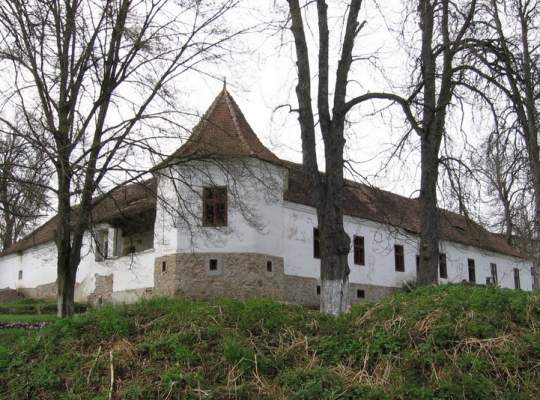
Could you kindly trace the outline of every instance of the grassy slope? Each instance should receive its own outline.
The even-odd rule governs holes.
[[[521,399],[540,398],[540,295],[514,291],[452,285],[421,289],[409,294],[399,293],[379,303],[354,307],[351,313],[337,320],[300,307],[282,305],[267,300],[198,302],[178,299],[156,299],[125,307],[106,307],[66,321],[59,321],[42,332],[5,332],[0,334],[0,397],[12,399],[27,398],[50,399],[107,399],[109,391],[111,352],[114,366],[114,398],[131,399],[257,399],[261,398],[332,399],[436,398],[441,399]]]

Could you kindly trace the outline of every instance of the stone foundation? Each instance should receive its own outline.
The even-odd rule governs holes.
[[[154,276],[155,294],[171,296],[179,295],[197,298],[226,297],[240,298],[259,297],[269,297],[279,300],[284,300],[284,271],[282,258],[255,253],[182,253],[156,258]],[[267,262],[271,262],[271,271],[267,270]]]
[[[283,258],[256,253],[178,253],[155,259],[154,280],[154,294],[168,296],[183,296],[195,298],[229,297],[241,299],[255,297],[266,297],[315,308],[319,308],[320,296],[317,288],[320,284],[318,279],[287,275],[284,272]],[[350,298],[352,304],[363,301],[370,301],[377,300],[397,290],[396,288],[350,283]],[[267,262],[271,262],[271,271],[268,271]]]
[[[17,290],[21,293],[26,297],[32,298],[47,299],[52,300],[57,298],[57,285],[56,281],[50,283],[39,285],[34,288],[18,288]]]
[[[95,288],[93,293],[88,296],[88,302],[93,305],[99,305],[113,302],[112,301],[113,285],[113,275],[103,275],[95,274]]]

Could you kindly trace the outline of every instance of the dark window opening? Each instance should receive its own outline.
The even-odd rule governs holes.
[[[102,261],[107,259],[108,253],[108,230],[102,230],[95,232],[94,236],[96,249],[95,252],[95,261]]]
[[[227,188],[222,187],[203,188],[203,225],[211,227],[227,226]]]
[[[272,261],[267,261],[266,266],[267,273],[268,272],[272,272],[273,268]]]
[[[448,278],[447,269],[447,265],[446,254],[444,253],[439,253],[439,272],[440,278],[446,279]]]
[[[319,232],[318,228],[313,228],[313,257],[319,259],[320,257],[320,243]]]
[[[475,263],[474,259],[468,259],[468,279],[470,283],[476,283],[475,268]]]
[[[113,223],[115,230],[113,237],[113,247],[112,252],[113,256],[118,257],[127,256],[154,248],[154,236],[155,214],[155,210],[152,210],[116,219]]]
[[[217,271],[218,269],[218,260],[216,259],[210,259],[209,262],[209,270],[212,271]]]
[[[364,241],[364,237],[358,236],[354,236],[353,242],[354,246],[354,264],[359,265],[365,265],[365,254]]]
[[[317,295],[320,295],[321,293],[321,289],[320,285],[317,285],[316,290]]]
[[[357,289],[357,298],[363,298],[361,299],[365,298],[365,291],[361,289]]]
[[[491,275],[491,284],[496,285],[498,285],[498,275],[497,266],[495,263],[491,263],[490,265]]]
[[[22,280],[23,276],[23,272],[24,271],[20,270],[18,272],[18,280]]]
[[[515,289],[520,289],[520,272],[518,268],[514,268],[514,283]]]
[[[405,270],[404,253],[404,249],[402,245],[396,245],[394,246],[395,254],[395,270],[399,272],[404,272]]]
[[[419,274],[420,262],[420,257],[417,253],[416,258],[416,271],[417,275]]]
[[[166,270],[166,263],[164,260],[162,263],[162,272],[165,272]]]

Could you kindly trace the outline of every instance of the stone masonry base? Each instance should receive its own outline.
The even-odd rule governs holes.
[[[320,299],[319,288],[320,282],[316,279],[284,274],[283,258],[257,253],[180,253],[156,258],[154,273],[154,288],[153,295],[184,296],[195,298],[230,297],[234,298],[267,297],[282,301],[318,308]],[[350,298],[352,303],[368,300],[377,300],[393,292],[396,288],[350,283]]]

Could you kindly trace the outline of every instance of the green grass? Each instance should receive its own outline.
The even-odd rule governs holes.
[[[540,295],[492,288],[451,285],[416,290],[410,293],[398,293],[378,303],[355,306],[350,313],[335,319],[298,306],[289,306],[266,300],[235,301],[221,300],[207,302],[178,299],[153,299],[128,306],[106,307],[66,320],[59,320],[40,332],[0,332],[0,399],[108,399],[110,387],[110,361],[112,353],[114,372],[114,398],[121,399],[533,399],[540,398]]]
[[[57,316],[50,314],[43,314],[39,315],[35,314],[0,314],[0,322],[12,323],[13,322],[23,322],[27,323],[38,322],[47,321],[45,322],[53,321],[57,320]]]
[[[26,298],[20,299],[11,302],[0,304],[0,315],[13,314],[56,314],[57,308],[56,301],[52,300]],[[88,305],[81,303],[75,303],[75,309],[77,313],[85,312]]]

